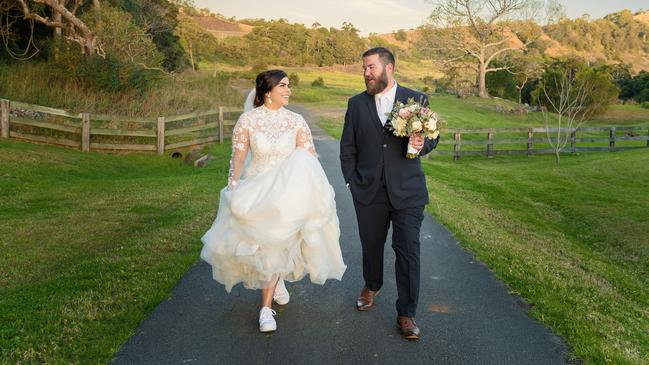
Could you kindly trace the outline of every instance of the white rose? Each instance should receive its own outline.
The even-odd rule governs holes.
[[[395,131],[396,129],[397,134],[402,135],[407,124],[406,120],[400,117],[398,117],[395,121],[394,125]]]
[[[438,129],[437,131],[436,131],[432,133],[427,135],[428,138],[432,140],[432,139],[436,139],[439,135],[440,133]]]
[[[432,130],[436,130],[437,128],[437,120],[434,116],[432,117],[431,117],[427,123],[427,129]]]
[[[412,128],[414,132],[420,132],[422,130],[423,126],[422,122],[417,120],[412,123]]]

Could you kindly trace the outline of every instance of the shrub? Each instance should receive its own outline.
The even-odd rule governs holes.
[[[300,79],[298,74],[294,72],[289,75],[289,79],[292,87],[298,87],[299,85]]]
[[[401,29],[394,33],[394,38],[398,41],[399,41],[403,42],[407,40],[407,34],[405,30]]]
[[[640,105],[642,108],[649,109],[649,101],[647,102],[642,102]]]
[[[600,114],[606,111],[610,104],[614,102],[619,94],[619,90],[608,73],[591,69],[582,61],[575,58],[554,62],[547,70],[532,94],[533,99],[542,106],[549,107],[560,105],[562,90],[562,82],[567,82],[564,90],[570,90],[570,94],[564,98],[563,102],[582,103],[580,93],[585,93],[583,100],[583,107],[578,109],[578,114],[586,119],[594,115]]]
[[[321,77],[319,77],[313,81],[311,85],[314,87],[323,87],[325,86],[325,82],[323,78]]]

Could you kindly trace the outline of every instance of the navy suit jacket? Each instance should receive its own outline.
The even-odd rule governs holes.
[[[381,185],[385,185],[391,205],[397,209],[402,209],[426,205],[429,201],[425,178],[419,158],[409,159],[405,157],[409,138],[394,136],[381,122],[378,116],[374,96],[364,92],[349,98],[342,136],[340,142],[340,156],[342,173],[355,201],[366,205],[372,203]],[[397,85],[395,103],[399,101],[406,103],[408,98],[413,98],[424,106],[428,106],[428,100],[425,94]],[[425,139],[424,147],[420,152],[421,157],[435,148],[439,141],[439,137],[433,140]]]

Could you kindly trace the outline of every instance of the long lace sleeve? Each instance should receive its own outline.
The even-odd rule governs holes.
[[[311,132],[309,126],[303,118],[299,119],[296,140],[296,146],[307,149],[312,155],[317,156]]]
[[[230,162],[230,167],[228,179],[228,185],[231,190],[237,184],[241,176],[244,167],[244,163],[248,153],[250,145],[249,138],[249,127],[246,119],[242,116],[235,125],[232,137],[232,154]]]

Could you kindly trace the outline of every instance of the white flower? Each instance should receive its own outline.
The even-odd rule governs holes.
[[[429,120],[426,125],[426,128],[429,130],[436,130],[437,128],[437,118],[434,116],[432,116]]]
[[[394,122],[394,128],[398,135],[403,135],[404,133],[405,128],[407,124],[407,121],[404,119],[400,117],[398,117]]]
[[[414,132],[418,132],[422,131],[423,125],[421,121],[417,120],[412,123],[412,129]]]
[[[432,139],[430,140],[435,139],[439,136],[439,130],[436,131],[432,133],[427,135],[427,138]]]

